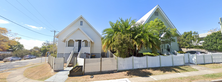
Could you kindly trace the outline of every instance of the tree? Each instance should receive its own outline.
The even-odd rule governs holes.
[[[23,56],[28,55],[32,53],[28,50],[24,49],[22,50],[17,50],[13,52],[13,56],[21,57],[25,57]]]
[[[37,56],[41,56],[40,48],[39,48],[35,46],[36,47],[32,47],[34,48],[30,50],[31,54]]]
[[[206,35],[208,36],[204,38],[204,42],[203,45],[204,49],[212,51],[222,51],[222,35],[220,31],[216,31],[218,32],[215,32],[209,35]]]
[[[12,49],[12,51],[21,50],[25,49],[23,48],[25,47],[21,44],[19,43],[21,42],[15,41],[18,43],[15,45],[10,45],[10,49]]]
[[[153,19],[155,20],[149,22],[145,24],[145,27],[148,29],[145,29],[149,32],[147,33],[152,33],[151,35],[154,37],[156,37],[156,40],[154,40],[154,42],[158,42],[159,43],[155,43],[158,45],[154,45],[159,47],[155,47],[158,49],[152,49],[151,48],[152,52],[156,53],[157,51],[155,50],[159,49],[157,50],[161,49],[159,48],[160,44],[158,41],[160,40],[161,44],[169,44],[170,46],[171,42],[175,42],[175,39],[174,38],[178,36],[179,36],[177,32],[176,33],[177,29],[176,28],[168,27],[165,26],[164,22],[157,18]],[[164,34],[164,35],[162,38],[161,35]],[[157,40],[158,37],[159,40]]]
[[[57,52],[57,45],[55,44],[53,44],[48,41],[47,41],[43,43],[41,48],[40,51],[43,55],[46,55],[48,51],[51,55],[56,56]],[[54,50],[54,55],[53,53]]]
[[[0,51],[5,51],[9,49],[10,47],[10,45],[16,45],[17,43],[15,40],[18,38],[9,39],[8,35],[9,35],[10,30],[8,30],[5,28],[0,27]]]
[[[168,34],[168,37],[165,38],[169,38],[174,37],[176,29],[167,29],[163,22],[159,19],[158,18],[153,21],[152,21],[149,23],[143,24],[135,23],[135,20],[128,19],[124,20],[120,18],[120,20],[117,20],[115,23],[111,22],[110,21],[110,25],[111,27],[104,30],[103,31],[102,45],[102,49],[106,52],[108,50],[110,50],[117,53],[113,53],[117,56],[123,57],[127,57],[132,55],[136,55],[137,57],[138,51],[140,51],[142,47],[147,48],[145,49],[149,48],[154,52],[152,53],[157,53],[158,50],[160,50],[160,37],[159,35],[165,32],[169,33]],[[170,40],[171,42],[171,39]]]
[[[178,38],[178,43],[181,48],[192,48],[196,45],[192,43],[194,43],[194,42],[198,43],[200,39],[199,40],[199,36],[197,32],[188,31],[190,32],[185,32],[180,36]]]

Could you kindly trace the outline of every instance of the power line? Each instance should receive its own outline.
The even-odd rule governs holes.
[[[30,17],[26,14],[24,13],[19,9],[12,4],[6,0],[7,4],[8,3],[20,12],[26,16],[33,21],[39,24],[40,25],[42,24],[40,24]]]
[[[11,33],[15,33],[17,35],[22,36],[27,38],[36,39],[38,38],[34,38],[27,36],[23,35],[13,32]]]
[[[29,0],[27,0],[30,5],[39,13],[42,18],[44,18],[45,21],[49,23],[48,24],[52,25],[51,26],[55,28],[50,22],[48,22],[44,16],[32,5],[30,1],[29,3]]]
[[[30,11],[23,5],[17,0],[16,0],[20,5],[30,13],[37,19],[42,23],[47,26],[49,25],[47,25],[39,19],[37,18],[39,17],[37,17]],[[51,27],[50,26],[50,28],[51,28]]]
[[[9,21],[19,26],[31,31],[36,33],[39,34],[46,36],[52,37],[52,36],[40,33],[41,32],[37,32],[28,28],[17,23],[11,20],[6,18],[6,17],[0,15],[0,17],[4,18],[4,19]]]

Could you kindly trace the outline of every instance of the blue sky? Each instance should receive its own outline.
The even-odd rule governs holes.
[[[222,17],[222,10],[221,5],[222,1],[220,0],[160,0],[11,0],[5,1],[7,0],[0,0],[0,15],[5,17],[26,27],[41,33],[53,36],[53,32],[49,31],[54,30],[60,31],[82,14],[94,28],[101,34],[104,28],[109,28],[109,21],[115,22],[117,19],[121,18],[125,19],[130,18],[137,20],[139,19],[157,5],[161,7],[168,17],[176,27],[181,34],[186,31],[197,31],[200,35],[200,33],[204,33],[211,29],[216,28],[220,28],[219,23],[219,17]],[[53,37],[46,36],[37,34],[16,25],[10,22],[8,22],[4,19],[0,17],[0,27],[4,27],[12,31],[12,32],[27,36],[33,38],[22,37],[24,36],[17,36],[22,38],[20,41],[24,44],[27,49],[29,49],[27,46],[31,47],[36,46],[41,46],[41,43],[47,40],[52,41]],[[40,13],[40,14],[31,6],[33,5]],[[16,8],[12,7],[15,6]]]

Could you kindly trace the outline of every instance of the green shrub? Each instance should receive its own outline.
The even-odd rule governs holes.
[[[142,54],[144,55],[155,56],[159,55],[159,53],[156,53],[146,52]]]
[[[182,54],[186,53],[182,51],[178,51],[178,53]]]
[[[51,56],[56,57],[57,57],[57,56],[56,52],[55,54],[51,53]]]

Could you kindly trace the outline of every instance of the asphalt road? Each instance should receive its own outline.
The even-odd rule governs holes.
[[[0,63],[0,72],[11,69],[21,67],[28,65],[39,63],[40,63],[44,62],[48,60],[48,57],[41,57],[43,58],[39,57],[41,58],[30,59],[18,61],[8,62],[4,63]]]

